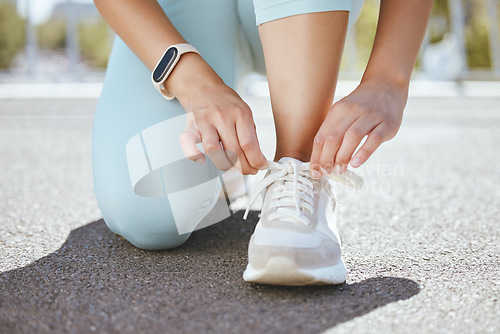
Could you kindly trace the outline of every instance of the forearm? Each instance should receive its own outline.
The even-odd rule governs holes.
[[[362,80],[363,81],[369,80],[373,78],[382,79],[403,89],[407,89],[412,71],[414,67],[416,60],[426,29],[433,3],[433,0],[382,0],[381,5],[377,30],[373,48],[369,61]]]
[[[336,173],[344,173],[349,163],[354,167],[360,167],[382,143],[394,137],[399,129],[408,94],[409,81],[426,28],[432,6],[434,0],[381,0],[379,19],[373,50],[360,85],[350,94],[333,105],[315,138],[313,152],[311,156],[311,167],[319,173],[320,167],[330,174],[332,166],[328,163],[333,159]],[[330,138],[329,142],[323,138]],[[361,141],[366,137],[365,143]]]
[[[187,42],[170,21],[156,0],[94,0],[96,6],[104,19],[116,33],[151,71],[155,66],[165,51],[170,45]],[[186,93],[189,87],[193,88],[192,78],[204,78],[203,82],[221,82],[220,78],[200,56],[194,53],[186,53],[181,59],[165,83],[165,87],[177,97]]]
[[[150,70],[152,70],[163,53],[168,46],[173,44],[186,42],[179,32],[175,28],[164,13],[157,1],[153,0],[94,0],[96,6],[104,19],[110,26],[122,39]]]

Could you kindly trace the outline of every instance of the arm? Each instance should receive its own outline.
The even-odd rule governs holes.
[[[434,0],[408,0],[404,1],[396,0],[382,0],[381,5],[376,35],[372,52],[365,72],[362,81],[366,81],[373,78],[380,79],[384,78],[392,84],[406,90],[408,87],[411,74],[415,65],[418,54],[426,29]]]
[[[218,167],[224,170],[233,165],[232,161],[221,161],[222,155],[214,151],[222,151],[220,141],[225,149],[235,153],[238,157],[237,168],[244,174],[256,173],[258,169],[267,165],[267,161],[259,147],[250,108],[217,74],[200,56],[194,53],[188,53],[183,55],[164,85],[168,91],[172,92],[187,111],[193,113],[196,119],[196,125],[189,123],[190,127],[186,132],[193,135],[183,134],[180,139],[185,154],[192,160],[205,159],[196,146],[196,142],[202,142],[206,153],[212,158]],[[156,0],[94,0],[95,4],[102,16],[112,28],[147,67],[151,71],[170,44],[187,43],[170,21]],[[241,129],[238,134],[234,133],[233,128]],[[219,119],[227,121],[223,123]]]
[[[102,16],[110,26],[123,40],[150,70],[151,72],[167,47],[173,44],[182,43],[187,43],[184,39],[172,24],[156,1],[148,0],[143,1],[131,0],[94,0],[95,4]],[[120,10],[120,15],[116,15],[118,7]],[[140,30],[135,27],[142,27]]]
[[[401,124],[403,112],[408,96],[408,89],[410,78],[426,28],[434,0],[382,0],[381,5],[377,30],[373,48],[368,64],[360,84],[351,94],[333,105],[315,138],[313,150],[311,157],[311,168],[316,170],[320,167],[330,172],[333,160],[335,170],[341,174],[345,171],[349,162],[354,168],[362,165],[381,144],[395,136]],[[337,138],[330,148],[324,149],[324,138],[333,137]],[[365,136],[369,137],[353,157],[356,148]],[[333,156],[326,157],[322,152],[335,152]]]
[[[114,31],[129,47],[147,67],[151,72],[168,47],[173,44],[186,43],[186,41],[173,25],[163,11],[157,1],[153,0],[93,0],[96,6],[104,19]],[[166,83],[166,88],[177,96],[183,93],[182,89],[189,85],[185,81],[192,77],[188,72],[199,73],[204,73],[207,79],[220,83],[220,78],[200,56],[194,53],[188,53],[183,55]],[[120,15],[116,15],[118,7]],[[198,72],[189,70],[196,68]]]

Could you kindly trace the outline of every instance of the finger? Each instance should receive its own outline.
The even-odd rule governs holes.
[[[196,145],[197,143],[201,143],[201,138],[199,132],[196,128],[187,128],[180,134],[179,139],[181,147],[186,157],[193,161],[200,163],[205,163],[205,155],[200,151]]]
[[[321,176],[320,167],[327,171],[331,170],[336,153],[342,141],[343,135],[348,127],[356,120],[357,116],[353,114],[349,114],[347,107],[337,103],[330,111],[324,121],[314,139],[312,152],[310,161],[311,165],[311,173],[313,177],[317,177]]]
[[[239,144],[235,128],[230,128],[221,134],[221,140],[226,151],[231,152],[236,155],[238,159],[235,163],[235,167],[243,174],[255,174],[259,171],[250,165],[245,156],[239,145]]]
[[[189,128],[193,127],[197,128],[196,118],[195,117],[194,112],[188,112],[186,115],[186,129]]]
[[[323,147],[321,152],[320,161],[319,163],[321,168],[329,174],[331,173],[334,167],[334,160],[335,162],[337,152],[342,143],[344,134],[349,127],[349,123],[337,123],[331,127],[325,138]]]
[[[319,163],[324,143],[324,136],[322,132],[318,131],[318,132],[314,138],[313,143],[313,147],[310,160],[310,171],[311,175],[315,178],[317,178],[321,177],[321,173]]]
[[[219,135],[214,127],[200,127],[200,131],[201,139],[205,152],[209,158],[215,165],[219,170],[226,171],[230,169],[233,165],[224,152],[221,146],[220,141]]]
[[[366,141],[361,147],[355,154],[351,160],[350,163],[352,167],[356,168],[360,166],[367,161],[367,160],[374,152],[385,140],[385,128],[383,123],[382,123],[376,127],[369,133]]]
[[[251,116],[248,120],[241,122],[237,122],[236,127],[236,131],[240,147],[247,161],[250,166],[256,169],[264,169],[268,167],[267,159],[261,151],[257,136],[255,127]]]
[[[361,142],[365,136],[381,123],[367,118],[360,118],[347,129],[340,147],[336,155],[335,162],[335,166],[336,172],[341,174],[345,172],[349,163],[354,152]]]

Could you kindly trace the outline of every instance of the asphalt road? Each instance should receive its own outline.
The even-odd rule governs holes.
[[[92,192],[91,171],[91,122],[96,100],[0,100],[0,333],[86,333],[90,332],[151,333],[383,333],[500,333],[500,241],[500,98],[415,98],[410,100],[401,131],[396,138],[384,145],[359,172],[365,179],[366,187],[357,193],[339,188],[340,228],[348,274],[347,284],[331,287],[288,288],[255,285],[244,282],[241,276],[246,264],[247,243],[257,220],[256,211],[246,223],[241,212],[218,224],[194,233],[187,243],[174,250],[158,252],[141,251],[111,233],[103,223]],[[272,122],[267,99],[254,99],[250,103],[256,112],[257,127],[268,158],[272,158],[273,143]]]

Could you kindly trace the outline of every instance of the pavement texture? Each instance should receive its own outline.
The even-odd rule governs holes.
[[[92,192],[91,165],[91,126],[96,100],[0,100],[0,333],[133,333],[490,333],[500,333],[500,237],[500,98],[419,98],[410,99],[401,130],[395,139],[384,144],[359,171],[367,185],[359,192],[338,188],[340,223],[344,256],[348,270],[347,283],[338,286],[297,288],[265,286],[246,283],[241,277],[246,264],[248,241],[258,218],[255,210],[245,222],[240,212],[220,223],[195,232],[186,244],[174,250],[153,252],[140,250],[110,232],[102,220]],[[272,158],[274,136],[269,101],[265,98],[250,100],[266,156]]]

